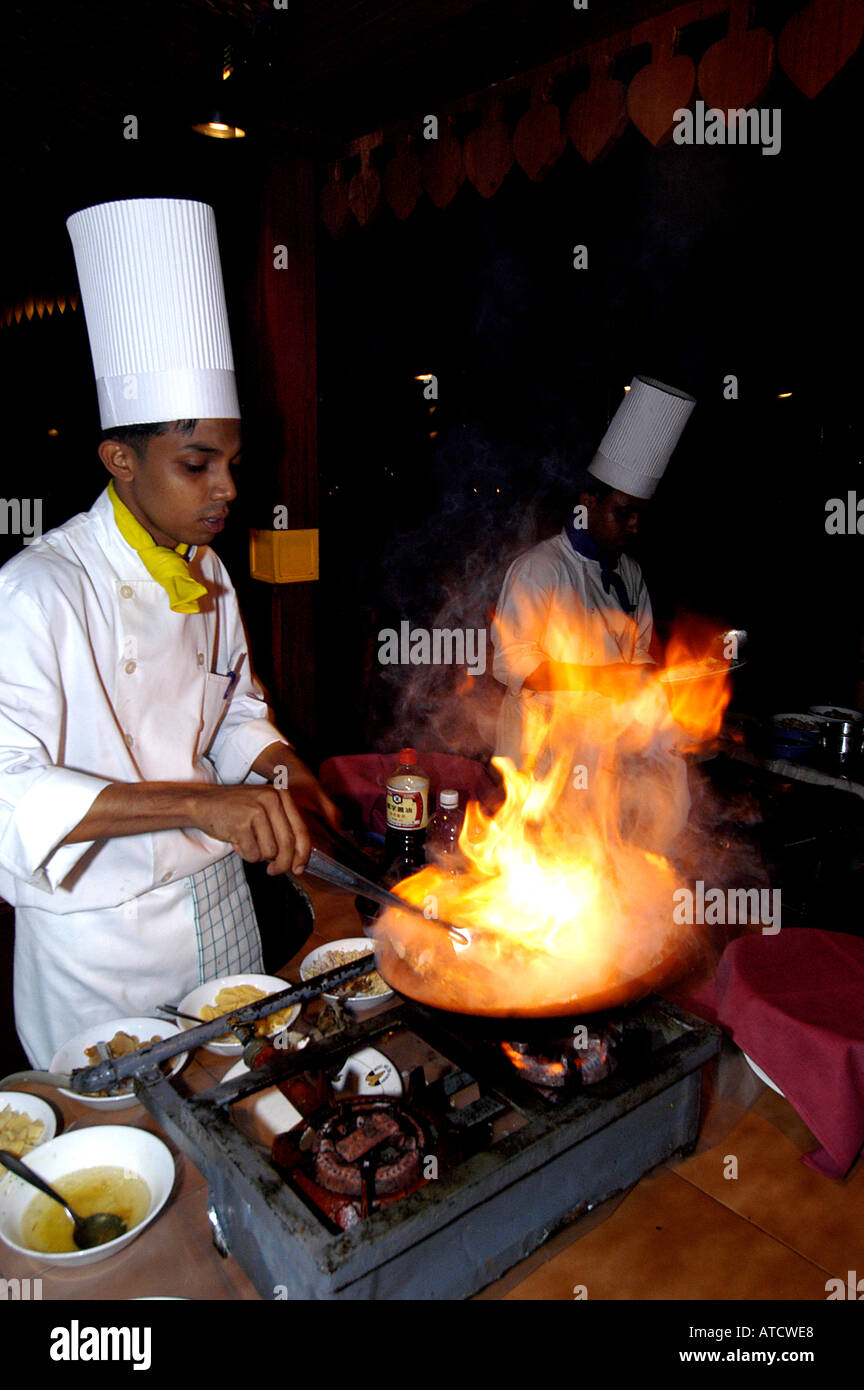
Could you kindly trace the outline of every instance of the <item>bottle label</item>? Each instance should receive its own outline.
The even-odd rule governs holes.
[[[386,798],[386,820],[388,827],[399,830],[424,828],[428,822],[428,795],[420,790],[410,791],[388,787]]]

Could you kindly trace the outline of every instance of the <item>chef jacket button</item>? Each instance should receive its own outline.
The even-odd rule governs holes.
[[[124,737],[126,743],[130,748],[134,746],[134,739],[132,735],[127,733]]]
[[[121,596],[125,598],[130,598],[133,596],[134,592],[131,586],[127,585],[123,585],[120,590]]]
[[[127,674],[132,674],[137,668],[137,662],[133,660],[129,660],[125,666],[125,670]]]
[[[199,666],[203,666],[205,658],[203,653],[199,652],[197,655],[197,661]]]
[[[170,870],[162,875],[160,882],[163,884],[167,883],[172,877]]]

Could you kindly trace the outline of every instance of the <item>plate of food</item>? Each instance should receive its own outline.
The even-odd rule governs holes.
[[[57,1118],[52,1106],[44,1100],[26,1091],[0,1091],[0,1147],[20,1157],[26,1157],[32,1150],[54,1138],[56,1132]],[[6,1170],[0,1163],[0,1179],[6,1176]]]
[[[186,996],[178,1005],[179,1012],[199,1018],[202,1023],[234,1012],[243,1005],[253,1003],[290,988],[290,982],[280,978],[259,974],[246,974],[226,977],[200,985]],[[296,1004],[280,1009],[256,1023],[256,1037],[272,1037],[289,1027],[300,1012],[300,1006]],[[243,1041],[228,1033],[201,1045],[206,1049],[220,1056],[240,1056],[243,1051]],[[190,1019],[179,1019],[186,1030],[196,1026]]]
[[[151,1042],[177,1036],[183,1031],[178,1024],[154,1017],[127,1017],[89,1026],[66,1042],[55,1054],[50,1067],[51,1071],[66,1074],[98,1063],[100,1059],[97,1043],[106,1043],[113,1058],[124,1056]],[[130,1085],[111,1093],[107,1092],[86,1095],[61,1088],[61,1093],[88,1107],[108,1111],[118,1110],[139,1104]],[[182,1052],[163,1065],[166,1075],[172,1076],[178,1073],[188,1058],[188,1052]]]
[[[323,997],[328,1001],[358,1012],[392,999],[394,992],[375,969],[374,943],[365,937],[339,939],[317,948],[304,958],[300,967],[301,979],[306,983],[321,974],[369,955],[370,969],[368,974],[356,978],[332,993],[325,993]]]

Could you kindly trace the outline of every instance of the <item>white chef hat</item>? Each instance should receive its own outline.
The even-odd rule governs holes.
[[[591,474],[615,489],[642,500],[652,497],[696,402],[694,398],[679,390],[647,377],[636,376],[614,416],[588,469]]]
[[[102,427],[202,418],[240,418],[213,208],[188,200],[141,199],[104,203],[77,212],[68,219],[95,372]]]

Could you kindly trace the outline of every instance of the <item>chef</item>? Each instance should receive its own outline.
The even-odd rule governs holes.
[[[98,451],[111,479],[92,507],[30,545],[0,570],[0,892],[16,909],[15,1006],[18,1034],[33,1064],[44,1069],[61,1043],[90,1024],[147,1013],[211,978],[263,970],[260,940],[241,861],[269,861],[268,872],[303,871],[310,843],[298,802],[335,819],[335,808],[276,727],[251,672],[246,638],[231,581],[209,544],[222,530],[236,491],[233,475],[241,456],[239,413],[213,209],[185,200],[135,200],[90,207],[69,219],[97,384],[103,439]]]
[[[647,589],[638,564],[626,552],[637,536],[641,510],[654,493],[696,401],[690,395],[644,376],[634,378],[607,430],[581,484],[573,513],[560,533],[517,558],[505,576],[493,626],[494,676],[507,687],[499,714],[496,752],[544,774],[562,738],[562,720],[581,730],[583,752],[602,740],[609,698],[636,692],[653,665],[653,615]]]

